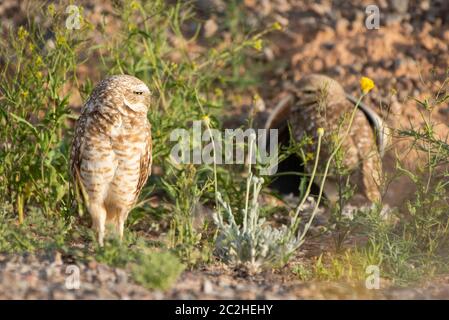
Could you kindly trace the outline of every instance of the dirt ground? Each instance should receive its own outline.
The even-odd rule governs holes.
[[[447,299],[449,295],[449,277],[444,276],[417,284],[411,287],[398,287],[390,286],[381,279],[380,289],[367,289],[364,283],[331,282],[325,281],[301,281],[288,274],[267,272],[252,276],[246,275],[221,264],[213,264],[203,269],[184,272],[173,287],[167,291],[149,290],[134,283],[129,277],[127,270],[111,267],[95,262],[83,263],[71,261],[58,253],[48,254],[0,255],[0,299],[164,299],[287,299],[427,299]],[[67,282],[73,272],[74,264],[78,267],[80,272],[79,287],[71,287]]]
[[[364,101],[377,110],[394,130],[402,130],[422,127],[424,122],[419,107],[414,99],[433,98],[448,75],[449,20],[449,4],[443,1],[377,1],[380,12],[380,29],[368,30],[365,26],[365,9],[371,1],[281,1],[246,1],[245,2],[255,15],[260,15],[259,8],[262,7],[266,20],[279,22],[285,26],[285,30],[271,37],[271,45],[265,49],[265,58],[278,66],[265,74],[265,84],[261,86],[261,95],[264,99],[267,110],[260,118],[264,118],[277,103],[302,76],[312,73],[320,73],[325,74],[339,81],[347,92],[355,96],[359,95],[359,79],[361,75],[372,78],[376,84],[376,88]],[[410,140],[393,135],[392,143],[384,159],[384,168],[387,174],[394,174],[395,159],[399,159],[406,169],[416,171],[423,162],[423,155],[410,150]],[[414,191],[412,184],[406,177],[394,180],[386,191],[383,202],[392,206],[400,206]],[[436,108],[432,115],[437,136],[444,140],[448,134],[448,116],[449,108],[447,104]]]
[[[354,1],[244,0],[248,20],[255,28],[277,22],[284,26],[283,30],[269,36],[269,41],[263,51],[262,61],[273,66],[264,76],[262,85],[257,89],[263,101],[259,116],[263,120],[296,80],[309,73],[322,73],[337,79],[348,92],[357,96],[359,88],[358,82],[361,75],[372,78],[377,85],[366,102],[378,110],[393,128],[418,127],[423,123],[414,98],[432,97],[446,77],[449,66],[449,1],[422,1],[390,0],[376,1],[381,13],[380,29],[368,30],[365,26],[365,8],[374,1],[368,0]],[[300,281],[288,272],[265,273],[253,276],[243,274],[217,263],[199,270],[185,271],[175,285],[167,292],[147,290],[129,280],[127,271],[93,262],[89,263],[73,262],[57,253],[37,255],[0,255],[0,298],[7,299],[110,299],[397,299],[449,299],[449,277],[441,277],[406,288],[395,287],[381,281],[381,290],[367,290],[364,283],[308,282]],[[419,166],[420,155],[407,152],[407,142],[396,138],[384,164],[392,170],[394,154],[398,154],[408,168]],[[406,179],[400,179],[391,185],[385,196],[385,202],[392,206],[399,205],[414,191]],[[439,107],[432,115],[439,135],[442,139],[448,134],[449,106]],[[210,21],[216,19],[225,1],[215,0],[198,0],[197,6]],[[68,291],[65,286],[67,266],[74,263],[81,268],[81,289]],[[0,16],[8,18],[2,22],[21,22],[10,0],[0,4]],[[315,256],[315,247],[321,243],[308,243],[305,250],[292,263]],[[235,105],[232,120],[248,118],[244,108]]]

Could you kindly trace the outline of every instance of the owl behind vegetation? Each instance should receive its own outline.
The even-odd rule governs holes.
[[[327,76],[312,74],[301,79],[293,88],[291,93],[273,112],[267,122],[265,128],[271,128],[286,129],[290,125],[294,139],[299,141],[306,135],[313,138],[313,143],[308,146],[306,152],[315,156],[317,144],[317,128],[324,128],[323,144],[321,149],[319,163],[319,173],[323,173],[325,164],[333,151],[337,141],[342,139],[348,127],[350,115],[354,109],[354,99],[348,96],[340,84]],[[381,182],[382,170],[381,158],[387,142],[385,135],[385,128],[382,119],[372,110],[368,106],[361,104],[355,114],[348,136],[344,139],[341,147],[343,168],[351,173],[351,184],[356,186],[368,200],[374,202],[380,200],[381,196],[379,188]],[[331,202],[336,202],[339,196],[334,163],[324,187],[324,193]],[[312,164],[310,160],[305,169],[310,173]],[[322,180],[319,176],[317,181]]]
[[[115,75],[101,81],[95,88],[83,108],[75,128],[71,152],[70,167],[73,180],[85,196],[85,204],[92,218],[93,226],[97,233],[100,246],[103,245],[106,225],[111,223],[122,240],[124,229],[124,225],[129,212],[134,205],[151,171],[152,155],[151,127],[147,117],[147,113],[151,94],[149,88],[140,80],[130,75]]]

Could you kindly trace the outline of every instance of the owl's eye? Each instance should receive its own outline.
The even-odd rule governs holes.
[[[133,91],[134,94],[141,95],[143,94],[143,91]]]
[[[313,94],[316,92],[313,90],[307,89],[302,92],[305,94]]]

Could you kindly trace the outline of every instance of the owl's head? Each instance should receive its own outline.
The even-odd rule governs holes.
[[[344,102],[346,99],[346,95],[344,90],[342,86],[335,80],[324,75],[318,74],[313,74],[303,77],[297,84],[297,95],[306,103],[316,101],[325,105]]]
[[[151,100],[151,92],[145,83],[134,76],[126,75],[115,75],[110,77],[109,77],[100,82],[94,90],[93,96],[96,96],[95,91],[97,91],[98,96],[103,100],[104,98],[108,99],[112,96],[114,104],[122,104],[122,103],[135,112],[146,114]]]

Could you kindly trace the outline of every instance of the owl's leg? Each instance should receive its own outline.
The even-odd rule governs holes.
[[[372,153],[369,157],[364,160],[362,164],[363,182],[364,187],[366,196],[369,200],[373,202],[377,202],[381,201],[381,196],[380,189],[382,173],[382,166],[380,156],[378,153]]]
[[[109,200],[112,198],[107,198],[106,203],[106,209],[107,213],[106,224],[112,226],[117,235],[119,235],[121,241],[123,230],[122,233],[120,227],[121,223],[121,219],[122,213],[124,210],[121,205],[112,200]]]
[[[93,223],[93,227],[96,231],[97,232],[99,245],[102,247],[104,244],[105,226],[107,214],[105,208],[103,204],[98,202],[92,202],[92,200],[89,204],[88,208],[92,218]]]
[[[124,229],[124,225],[125,223],[129,212],[127,208],[126,208],[121,211],[119,216],[118,219],[117,227],[117,231],[121,240],[123,239]]]
[[[106,203],[105,205],[107,214],[106,219],[106,225],[111,228],[115,228],[115,226],[117,222],[117,209],[113,206],[109,205],[111,204]],[[110,230],[109,227],[108,230]]]
[[[107,214],[106,223],[111,224],[114,228],[121,241],[123,239],[124,227],[125,222],[129,212],[128,207],[121,203],[117,203],[117,201],[110,200],[109,196],[106,201],[106,208]]]

